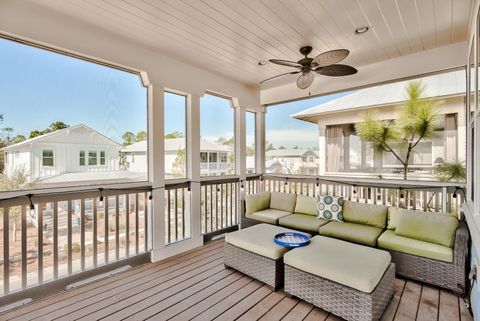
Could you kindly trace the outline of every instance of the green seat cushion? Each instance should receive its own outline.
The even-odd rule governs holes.
[[[315,216],[295,213],[290,215],[286,216],[280,218],[278,222],[279,225],[293,228],[311,232],[318,233],[319,227],[324,225],[328,223],[328,221],[321,219],[317,219]]]
[[[294,213],[302,214],[306,214],[314,216],[318,215],[317,214],[317,208],[318,198],[316,197],[305,196],[301,195],[297,195],[296,203],[294,211]]]
[[[284,253],[288,250],[287,248],[276,244],[273,240],[276,234],[284,232],[292,232],[293,230],[288,229],[268,224],[259,224],[248,228],[226,234],[225,238],[225,242],[254,253],[276,260],[282,257]]]
[[[449,247],[414,239],[405,237],[395,234],[395,232],[391,230],[387,230],[378,238],[378,246],[379,248],[391,250],[403,253],[410,254],[432,259],[448,262],[453,262],[453,249]]]
[[[377,285],[391,262],[390,254],[386,251],[358,245],[343,241],[320,236],[316,236],[311,239],[311,243],[308,246],[294,249],[288,252],[284,256],[284,263],[295,268],[344,285],[366,293],[371,293]]]
[[[378,237],[383,233],[383,229],[371,226],[356,223],[344,222],[339,222],[333,221],[319,228],[319,234],[322,235],[336,238],[370,246],[376,246]]]
[[[278,219],[285,216],[289,215],[292,213],[273,209],[268,209],[264,210],[244,215],[248,218],[252,219],[271,224],[273,224],[277,225],[278,223]]]
[[[449,247],[453,247],[455,239],[455,235],[458,224],[458,219],[447,215],[434,215],[427,213],[411,213],[413,214],[403,215],[399,218],[395,232],[398,235],[423,241],[437,244]]]
[[[272,209],[274,209],[291,213],[294,211],[296,203],[296,194],[291,193],[271,192],[270,206],[268,206]]]
[[[268,209],[270,205],[270,200],[271,196],[270,192],[265,192],[261,193],[247,195],[245,196],[245,200],[246,214],[248,214],[260,211],[266,209]]]
[[[356,202],[353,202],[345,200],[343,206],[343,217],[345,222],[349,222],[363,224],[385,229],[387,225],[387,219],[388,207],[382,205],[368,204]]]

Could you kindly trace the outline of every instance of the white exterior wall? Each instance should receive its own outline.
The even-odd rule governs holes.
[[[139,152],[137,153],[127,153],[125,154],[125,158],[126,170],[130,172],[139,172],[146,173],[148,169],[148,165],[146,152]]]
[[[48,136],[21,146],[17,149],[8,149],[8,161],[6,164],[6,175],[11,176],[15,171],[23,168],[28,177],[32,180],[66,173],[115,171],[119,170],[119,151],[121,146],[108,139],[103,136],[83,127],[78,127],[71,130],[65,130],[60,133],[54,133]],[[53,166],[43,166],[42,162],[44,150],[53,150],[54,163]],[[97,151],[97,166],[88,166],[88,155],[89,151]],[[80,166],[80,151],[85,151],[85,166]],[[100,165],[100,151],[105,151],[105,165]],[[19,156],[14,156],[18,150]]]

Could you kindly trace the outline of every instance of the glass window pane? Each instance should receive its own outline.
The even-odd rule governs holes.
[[[165,108],[164,112],[165,134],[165,179],[182,178],[186,178],[186,162],[187,158],[186,151],[186,105],[187,101],[185,96],[169,92],[165,92],[164,97],[164,104]]]
[[[246,173],[256,173],[256,114],[253,112],[246,112]]]
[[[106,161],[105,155],[105,151],[100,151],[100,165],[105,165]]]
[[[0,155],[0,180],[6,184],[0,184],[0,190],[27,188],[40,189],[46,186],[50,187],[70,185],[96,185],[117,178],[119,182],[147,180],[146,144],[147,132],[147,89],[142,85],[139,75],[112,68],[9,40],[0,38],[0,96],[3,102],[0,111],[0,148],[6,148]],[[127,166],[126,160],[132,153],[136,153],[136,162],[141,164],[134,168]],[[8,167],[4,159],[4,152],[8,153]],[[97,151],[97,155],[90,157],[89,151]],[[99,172],[94,176],[88,174],[89,170]],[[99,165],[104,166],[101,171],[94,167]],[[100,157],[100,151],[104,151],[104,157]],[[43,153],[44,149],[50,150],[50,153]]]
[[[89,166],[93,166],[97,165],[97,152],[95,151],[89,151]]]
[[[202,97],[200,102],[201,106],[200,111],[201,142],[200,146],[201,154],[201,176],[232,175],[235,173],[235,156],[234,151],[235,147],[234,128],[234,110],[229,99],[207,94]],[[208,153],[208,157],[205,159],[202,153]]]

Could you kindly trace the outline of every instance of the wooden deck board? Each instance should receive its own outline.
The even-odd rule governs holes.
[[[282,290],[275,292],[260,282],[231,269],[225,270],[223,266],[223,240],[217,240],[206,245],[160,262],[143,265],[109,278],[71,290],[56,294],[10,311],[0,315],[0,320],[121,320],[214,320],[273,320],[336,321],[341,319],[296,298],[287,298]],[[383,321],[469,321],[473,320],[463,301],[449,292],[413,281],[398,278],[395,283],[395,293],[382,318]]]

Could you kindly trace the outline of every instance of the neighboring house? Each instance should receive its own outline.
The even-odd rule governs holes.
[[[77,125],[43,135],[3,148],[5,168],[4,173],[7,177],[11,177],[17,170],[23,170],[29,180],[42,182],[52,178],[69,174],[70,179],[79,179],[81,175],[70,175],[74,173],[110,172],[119,170],[119,152],[122,146],[114,141],[83,124]],[[58,180],[67,182],[62,178]]]
[[[392,177],[397,176],[401,168],[399,162],[389,153],[385,153],[384,157],[375,157],[371,148],[356,135],[355,125],[363,120],[364,111],[374,110],[377,118],[386,120],[397,119],[400,109],[406,98],[406,88],[408,81],[393,83],[359,90],[345,96],[294,114],[293,118],[317,124],[319,129],[319,147],[320,153],[319,164],[320,174],[358,176],[373,176]],[[421,178],[432,178],[432,170],[435,165],[444,162],[457,160],[463,162],[465,158],[466,131],[465,124],[465,72],[464,70],[426,77],[421,79],[427,88],[426,95],[437,100],[438,104],[438,111],[442,116],[437,129],[438,137],[430,142],[422,142],[416,147],[410,168],[416,172],[410,177]]]
[[[319,158],[319,154],[317,150],[305,149],[280,149],[276,150],[271,150],[266,152],[266,169],[268,173],[287,174],[319,175],[319,167],[318,162]]]
[[[201,153],[200,155],[201,161],[200,165],[201,169],[201,175],[207,176],[210,175],[222,175],[228,172],[228,155],[231,151],[230,147],[211,142],[205,139],[201,139],[200,149]],[[182,176],[185,173],[178,173],[184,165],[179,168],[174,168],[175,161],[182,166],[182,158],[181,153],[185,151],[185,138],[174,138],[170,139],[165,139],[165,172],[167,178]],[[147,141],[142,141],[122,148],[121,152],[124,156],[126,170],[134,172],[146,172],[147,168]],[[177,157],[179,158],[177,162]]]

